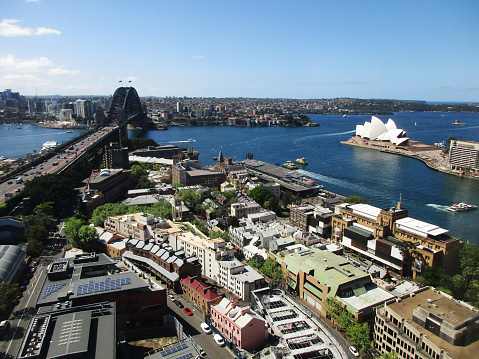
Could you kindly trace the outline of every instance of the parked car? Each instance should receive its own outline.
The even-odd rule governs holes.
[[[359,353],[355,347],[351,346],[349,348],[350,352],[354,355],[352,356],[358,357],[360,356]]]
[[[207,334],[211,334],[212,332],[211,328],[205,323],[204,322],[200,324],[201,329]]]
[[[174,301],[175,299],[173,295],[171,294],[168,295],[171,300]]]
[[[186,307],[183,309],[186,314],[190,316],[194,315],[193,314],[193,312],[188,308]]]
[[[225,344],[225,342],[221,335],[217,334],[215,334],[214,337],[215,342],[220,346],[224,346]]]
[[[4,320],[0,322],[0,331],[4,331],[8,330],[10,326],[10,322],[8,320]]]
[[[174,300],[174,302],[179,308],[183,308],[184,307],[182,303],[178,300]]]

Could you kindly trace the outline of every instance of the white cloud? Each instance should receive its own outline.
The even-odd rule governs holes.
[[[17,23],[21,20],[13,19],[3,19],[0,23],[0,36],[14,37],[17,36],[35,36],[53,34],[59,35],[62,33],[58,30],[41,27],[33,28],[20,27]]]
[[[54,68],[50,69],[47,71],[48,75],[55,76],[63,76],[67,75],[68,76],[76,75],[80,72],[77,70],[69,70],[64,67],[65,66],[60,66],[62,67]]]
[[[31,59],[27,59],[17,60],[14,55],[10,54],[5,57],[0,58],[0,69],[10,71],[34,72],[53,65],[52,61],[44,57],[37,58]]]
[[[197,60],[203,60],[204,58],[204,56],[193,56],[192,59]]]

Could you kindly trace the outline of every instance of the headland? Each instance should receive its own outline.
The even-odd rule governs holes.
[[[479,180],[479,176],[473,175],[466,175],[463,171],[453,170],[448,165],[448,155],[444,152],[445,147],[441,147],[425,144],[421,142],[409,140],[407,144],[399,146],[391,142],[387,141],[370,140],[356,135],[353,135],[348,141],[341,141],[341,143],[353,146],[379,150],[379,151],[414,158],[423,162],[430,168],[447,174]]]

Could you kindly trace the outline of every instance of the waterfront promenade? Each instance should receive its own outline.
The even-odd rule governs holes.
[[[407,146],[403,146],[397,147],[392,144],[385,144],[384,142],[365,139],[358,136],[352,136],[349,140],[340,142],[343,144],[377,150],[383,152],[390,153],[409,157],[417,159],[425,163],[430,168],[447,174],[479,180],[479,176],[470,176],[461,171],[453,170],[448,166],[448,159],[447,154],[444,153],[443,148],[422,143],[422,142],[410,140]]]

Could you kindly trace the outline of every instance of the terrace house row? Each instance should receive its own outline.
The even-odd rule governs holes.
[[[185,277],[201,275],[201,265],[196,257],[190,257],[186,256],[184,251],[173,250],[167,243],[163,243],[157,244],[152,241],[147,242],[134,239],[130,239],[127,243],[127,251],[123,253],[123,257],[132,262],[143,270],[150,273],[158,278],[165,283],[168,288],[179,292],[181,289],[180,279]]]

